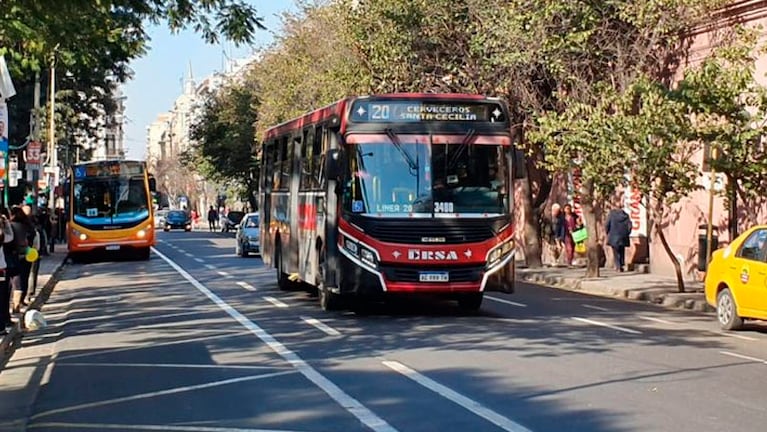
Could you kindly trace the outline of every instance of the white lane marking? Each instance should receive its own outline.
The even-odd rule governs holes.
[[[221,276],[228,277],[231,275],[227,272],[223,271],[217,271],[217,275],[218,273]],[[212,267],[207,267],[211,269],[215,268],[216,267],[210,268]]]
[[[638,316],[638,318],[645,320],[669,325],[673,325],[674,323],[670,321],[658,318],[647,316]]]
[[[742,359],[751,361],[759,363],[767,364],[767,360],[749,356],[739,354],[725,351],[720,351],[720,355],[721,354]]]
[[[179,368],[202,369],[244,369],[248,370],[259,369],[285,369],[279,367],[269,366],[243,365],[211,364],[194,364],[172,363],[163,364],[147,363],[95,363],[83,362],[77,363],[57,362],[56,366],[83,367],[132,367],[141,368],[145,367],[150,368]]]
[[[56,414],[120,403],[179,393],[208,388],[217,387],[242,382],[270,378],[295,373],[295,371],[292,370],[288,371],[283,371],[266,374],[234,378],[194,385],[177,387],[175,388],[151,392],[93,402],[74,405],[66,407],[45,411],[34,415],[30,417],[31,420]]]
[[[110,429],[127,430],[172,431],[197,432],[297,432],[295,431],[270,429],[235,428],[196,426],[149,425],[137,424],[118,424],[96,423],[52,422],[46,422],[28,425],[28,429],[39,428],[65,428],[78,430],[85,429],[94,429],[101,430]]]
[[[275,306],[281,308],[285,308],[290,307],[285,303],[273,297],[269,296],[264,296],[263,299],[269,302]]]
[[[195,261],[199,263],[204,263],[204,260],[199,258],[194,258]]]
[[[591,309],[599,311],[610,311],[610,309],[598,306],[591,305],[587,304],[582,304],[581,306],[585,308]]]
[[[203,265],[208,269],[210,270],[214,270],[218,267],[214,266],[216,265],[208,264]]]
[[[194,255],[190,253],[185,253],[186,256],[192,258],[194,257]]]
[[[745,336],[733,333],[723,332],[713,332],[719,335],[731,337],[750,341],[758,341],[759,339],[747,336]]]
[[[186,253],[186,250],[185,250],[181,248],[177,248],[177,251],[181,253]]]
[[[631,329],[602,322],[578,317],[572,317],[572,319],[581,322],[603,327],[609,328],[623,332],[633,334],[641,334],[641,331]]]
[[[486,295],[485,294],[485,298],[494,301],[511,305],[519,307],[527,307],[527,305],[525,304],[512,301],[499,298]]]
[[[235,283],[248,291],[257,291],[257,289],[255,287],[248,283],[243,281],[239,281]]]
[[[337,336],[341,334],[339,331],[331,327],[317,319],[308,317],[299,317],[305,322],[313,326],[327,334],[331,336]]]
[[[377,432],[397,432],[397,430],[357,400],[345,392],[335,384],[307,363],[292,351],[259,326],[223,300],[169,258],[155,250],[155,252],[181,275],[201,292],[239,323],[254,334],[274,351],[292,365],[304,376],[320,388],[340,405],[369,428]]]
[[[427,377],[397,361],[383,361],[384,365],[414,381],[432,391],[453,402],[509,432],[530,432],[530,430],[508,418],[457,392]]]

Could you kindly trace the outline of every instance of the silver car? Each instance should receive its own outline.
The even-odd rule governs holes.
[[[259,218],[259,213],[247,213],[242,219],[237,228],[236,239],[235,254],[246,258],[250,252],[255,253],[260,255],[260,241]]]

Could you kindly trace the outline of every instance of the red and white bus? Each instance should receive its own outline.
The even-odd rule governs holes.
[[[317,287],[321,306],[328,311],[350,301],[384,297],[394,293],[425,293],[446,295],[457,300],[463,309],[478,310],[485,291],[513,292],[514,266],[513,180],[520,177],[522,158],[513,145],[508,107],[501,99],[465,94],[407,94],[349,97],[267,130],[261,149],[261,244],[264,263],[277,269],[279,288],[286,289],[298,280]]]

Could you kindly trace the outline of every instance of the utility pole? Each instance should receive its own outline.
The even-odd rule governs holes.
[[[51,60],[50,77],[50,82],[49,86],[50,90],[49,99],[49,120],[48,143],[48,150],[50,157],[51,176],[53,177],[53,182],[51,182],[49,203],[55,208],[55,189],[59,182],[58,175],[58,155],[55,136],[55,78],[56,60],[55,49]]]
[[[708,265],[710,262],[713,249],[712,240],[713,242],[713,211],[716,182],[716,171],[713,163],[718,157],[718,149],[715,145],[711,147],[711,162],[709,197],[708,217],[706,239],[707,243],[706,248],[706,271],[708,271]]]

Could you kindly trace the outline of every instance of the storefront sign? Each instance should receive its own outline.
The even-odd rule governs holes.
[[[632,225],[631,237],[647,237],[647,215],[646,200],[639,189],[630,187],[630,185],[626,187],[624,194],[624,211],[629,215]]]

